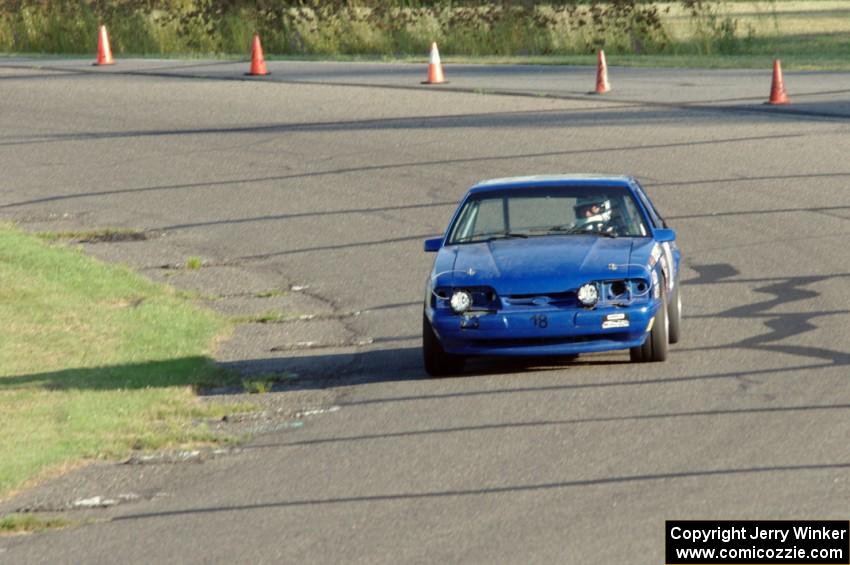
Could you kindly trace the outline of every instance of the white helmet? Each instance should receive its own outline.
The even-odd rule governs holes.
[[[611,220],[612,212],[611,201],[604,195],[591,195],[578,198],[574,207],[576,216],[576,226],[592,226],[596,224],[606,224]]]

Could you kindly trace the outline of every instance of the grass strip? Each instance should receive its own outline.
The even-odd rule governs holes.
[[[822,54],[787,52],[775,55],[765,54],[640,54],[620,54],[606,55],[609,67],[715,69],[771,69],[775,58],[781,58],[784,71],[850,71],[850,58],[828,50]],[[581,66],[596,67],[598,57],[594,55],[487,55],[471,56],[457,55],[440,57],[450,73],[452,65],[462,64],[479,65],[544,65]],[[427,65],[429,57],[421,55],[276,55],[265,54],[265,61],[321,62],[401,63]],[[200,54],[184,53],[160,55],[156,59],[180,61],[201,58],[205,60],[230,60],[234,57],[214,54]],[[52,55],[30,53],[16,55],[0,54],[0,63],[4,57],[23,57],[46,60],[92,58],[90,54]],[[144,59],[150,56],[127,54],[123,58]],[[245,57],[237,59],[244,62]],[[75,239],[69,235],[66,239]]]
[[[10,514],[0,518],[0,535],[6,535],[26,533],[36,533],[48,530],[65,528],[73,525],[75,523],[61,518],[41,518],[33,515],[25,514]]]
[[[142,231],[126,228],[100,228],[95,230],[77,231],[49,232],[42,232],[35,234],[40,238],[50,242],[65,241],[73,241],[83,243],[114,242],[123,241],[141,241],[147,239],[146,234]]]
[[[231,325],[225,318],[196,306],[169,287],[152,283],[124,267],[97,262],[74,247],[49,244],[6,225],[0,225],[0,372],[0,498],[34,478],[83,459],[123,457],[135,449],[155,449],[170,445],[219,440],[198,421],[222,416],[234,407],[203,404],[194,393],[199,387],[238,384],[239,380],[216,367],[208,356],[215,340],[227,334]]]
[[[719,61],[740,56],[807,58],[806,68],[832,68],[846,58],[850,42],[850,4],[845,0],[746,0],[691,2],[680,0],[610,4],[605,2],[548,2],[413,3],[397,0],[380,3],[327,2],[321,9],[294,2],[272,0],[262,9],[245,2],[216,3],[191,0],[159,2],[153,11],[150,3],[130,1],[119,10],[107,3],[88,3],[71,0],[0,5],[0,51],[11,53],[35,52],[95,56],[98,25],[107,24],[116,57],[149,56],[207,57],[210,53],[247,59],[253,33],[262,35],[266,56],[278,54],[346,60],[364,55],[392,57],[399,55],[427,56],[431,41],[437,41],[443,55],[580,56],[604,48],[608,55],[671,56],[676,63],[693,56],[709,56],[711,69],[725,65]]]
[[[770,70],[776,57],[769,55],[626,55],[607,56],[608,67],[714,69],[751,69]],[[598,58],[594,55],[552,55],[550,56],[490,56],[470,57],[456,56],[442,58],[447,67],[453,64],[483,64],[595,66]],[[789,54],[781,57],[783,70],[800,71],[850,71],[850,58],[844,57]],[[412,58],[403,62],[416,62]]]

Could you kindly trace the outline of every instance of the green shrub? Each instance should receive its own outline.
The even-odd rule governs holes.
[[[118,54],[177,54],[248,53],[252,34],[260,32],[266,53],[335,55],[362,54],[389,56],[403,54],[426,54],[431,41],[438,41],[443,52],[449,55],[552,55],[586,54],[604,48],[612,53],[654,54],[668,52],[670,40],[657,5],[639,0],[575,1],[553,0],[550,4],[525,1],[480,3],[466,2],[399,0],[395,2],[320,0],[110,0],[0,0],[0,49],[13,52],[92,53],[96,46],[98,24],[107,24],[113,49]],[[701,53],[730,52],[740,48],[737,20],[721,14],[717,3],[700,0],[680,0],[694,22],[694,33],[688,49]]]

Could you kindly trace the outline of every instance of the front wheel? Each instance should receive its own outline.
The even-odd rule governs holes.
[[[445,376],[462,373],[465,363],[465,359],[461,356],[446,353],[442,347],[438,339],[434,333],[430,323],[424,314],[422,332],[423,330],[422,345],[424,366],[427,373],[432,376]]]
[[[643,345],[631,348],[630,351],[630,359],[634,362],[661,362],[666,360],[668,351],[669,335],[670,326],[668,315],[668,309],[666,297],[666,286],[662,286],[661,295],[661,305],[656,313],[652,329],[646,339]]]

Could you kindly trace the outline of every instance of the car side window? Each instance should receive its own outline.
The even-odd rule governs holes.
[[[474,226],[478,210],[478,202],[470,202],[464,207],[455,223],[449,238],[450,241],[454,241],[467,239],[471,236],[471,232]]]
[[[644,207],[647,211],[654,228],[663,228],[667,227],[666,223],[654,207],[647,196],[642,186],[638,184],[636,192]]]
[[[502,199],[498,198],[496,199],[485,199],[479,202],[478,209],[478,213],[472,233],[473,237],[481,235],[505,232],[505,227],[502,206]]]
[[[647,231],[641,216],[633,199],[629,195],[625,195],[618,199],[621,205],[617,208],[622,216],[623,229],[623,233],[636,234],[643,236],[647,236]]]

